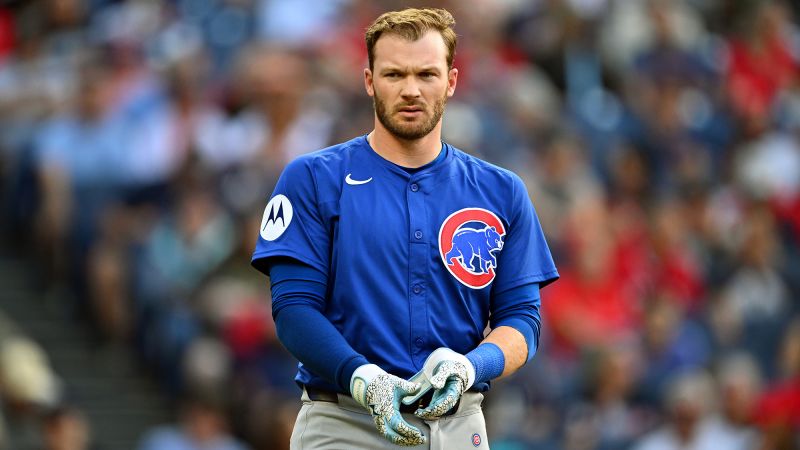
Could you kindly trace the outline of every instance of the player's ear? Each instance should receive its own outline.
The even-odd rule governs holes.
[[[373,77],[372,71],[368,68],[364,68],[364,78],[365,88],[367,93],[370,97],[374,96]]]
[[[458,69],[452,67],[448,72],[448,83],[447,96],[452,97],[455,91],[457,83],[458,73]]]

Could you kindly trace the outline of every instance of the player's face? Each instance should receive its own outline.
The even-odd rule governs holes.
[[[406,140],[419,139],[427,135],[439,125],[447,99],[453,95],[457,79],[457,69],[447,69],[447,48],[441,35],[435,31],[429,31],[419,39],[413,42],[397,35],[390,34],[383,36],[376,42],[374,50],[373,70],[365,69],[365,84],[369,95],[373,97],[376,115],[381,124],[391,133],[397,137]]]

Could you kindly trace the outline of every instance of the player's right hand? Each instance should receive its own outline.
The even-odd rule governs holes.
[[[420,389],[419,383],[411,382],[390,374],[374,364],[366,364],[356,369],[351,378],[350,387],[351,394],[356,401],[370,411],[379,433],[386,439],[395,444],[405,446],[415,446],[426,443],[426,438],[419,429],[407,423],[400,413],[400,402],[403,397],[416,394]]]

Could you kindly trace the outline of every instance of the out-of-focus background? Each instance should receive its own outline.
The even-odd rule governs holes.
[[[482,0],[476,1],[250,0],[5,0],[0,7],[0,402],[1,449],[285,449],[300,399],[292,379],[296,363],[275,338],[267,279],[248,266],[261,214],[283,165],[298,155],[369,132],[373,107],[363,88],[364,28],[382,11],[410,6],[444,6],[457,17],[459,86],[445,113],[444,136],[450,143],[518,173],[526,182],[563,278],[543,291],[543,340],[536,359],[513,377],[495,383],[486,403],[489,439],[496,450],[797,449],[800,415],[800,37],[798,2],[727,0]]]

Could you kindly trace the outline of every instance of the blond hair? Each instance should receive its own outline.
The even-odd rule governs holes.
[[[369,66],[371,71],[374,67],[374,47],[379,38],[385,33],[398,35],[413,42],[419,39],[428,31],[435,30],[440,33],[446,45],[448,51],[447,58],[448,69],[452,68],[457,40],[456,32],[452,28],[455,24],[455,20],[449,11],[439,8],[427,8],[423,9],[409,8],[404,10],[387,12],[378,17],[366,30],[365,39],[368,52]]]

